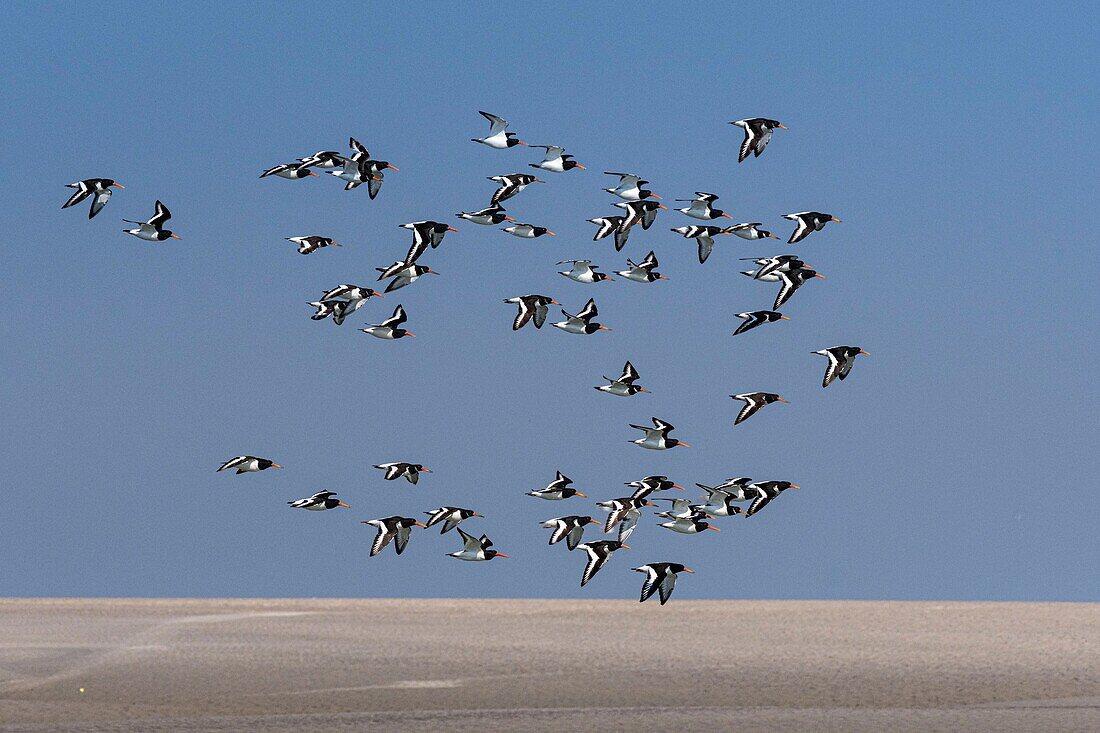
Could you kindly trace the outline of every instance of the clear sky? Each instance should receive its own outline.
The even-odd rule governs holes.
[[[110,3],[103,5],[20,4],[5,7],[3,131],[0,421],[3,426],[0,593],[11,595],[636,597],[640,578],[628,568],[649,561],[680,561],[699,571],[676,589],[678,598],[1096,599],[1100,562],[1096,362],[1100,304],[1094,280],[1098,104],[1095,6],[926,4],[685,5],[405,7]],[[548,542],[541,519],[596,510],[582,499],[551,503],[523,496],[559,469],[595,500],[625,495],[624,482],[657,472],[689,486],[741,475],[799,483],[756,517],[720,520],[721,534],[673,535],[646,515],[630,543],[584,591],[577,587],[585,558]],[[722,238],[703,267],[692,243],[667,230],[694,221],[666,211],[619,254],[584,220],[614,212],[603,170],[636,171],[667,199],[712,190],[735,217],[789,235],[782,213],[813,208],[844,219],[794,246]],[[511,214],[559,234],[525,241],[452,217],[488,204],[492,175],[526,171],[541,151],[490,149],[468,141],[486,130],[479,108],[501,114],[526,141],[565,145],[589,170],[553,174],[506,204]],[[461,229],[422,260],[443,274],[366,305],[342,327],[310,321],[307,301],[341,282],[371,284],[376,268],[404,255],[410,235],[397,224],[434,217]],[[487,532],[512,559],[468,564],[448,558],[459,539],[418,530],[404,555],[366,556],[374,531],[358,521],[444,505],[468,506],[487,516],[465,526]],[[349,134],[395,166],[376,201],[331,179],[258,179],[263,168],[323,149],[345,150]],[[797,251],[829,278],[806,286],[783,310],[794,319],[733,338],[734,312],[769,307],[776,288],[741,277],[739,257]],[[587,337],[509,327],[515,311],[500,300],[532,291],[551,294],[573,311],[594,295],[610,332]],[[556,275],[558,259],[588,257],[610,272],[654,249],[670,282],[578,284]],[[99,175],[126,185],[92,222],[81,207],[62,211],[69,182]],[[753,115],[785,122],[762,157],[736,164],[741,132],[725,123]],[[147,219],[159,197],[183,240],[156,246],[122,234],[122,218]],[[809,352],[840,343],[866,348],[850,379],[821,390],[825,360]],[[627,425],[659,415],[693,448],[644,452]],[[591,389],[631,359],[654,394],[619,400]],[[401,303],[418,338],[385,343],[357,331]],[[734,391],[773,390],[788,398],[734,429]],[[240,452],[272,457],[287,469],[236,477],[213,469]],[[384,482],[372,463],[417,460],[434,469],[417,485]],[[285,501],[332,489],[353,508],[319,513],[290,510]],[[284,236],[326,234],[347,245],[300,257]]]

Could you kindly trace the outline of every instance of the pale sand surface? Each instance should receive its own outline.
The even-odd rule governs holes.
[[[0,731],[349,731],[362,730],[613,731],[692,730],[727,731],[1100,731],[1100,604],[676,601],[664,607],[632,601],[440,600],[0,600]]]

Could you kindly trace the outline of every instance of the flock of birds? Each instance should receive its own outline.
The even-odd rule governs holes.
[[[626,483],[632,494],[595,504],[608,514],[602,522],[587,514],[570,514],[545,520],[551,546],[564,540],[567,550],[582,549],[588,557],[579,584],[585,586],[625,544],[636,528],[645,508],[667,500],[668,508],[656,513],[660,527],[686,535],[717,531],[716,517],[754,516],[786,490],[800,488],[789,481],[755,481],[747,477],[730,478],[714,486],[696,484],[706,497],[697,502],[653,496],[682,486],[661,474]],[[362,285],[342,284],[326,291],[311,305],[314,320],[332,319],[337,326],[371,299],[407,286],[434,271],[418,261],[430,249],[434,251],[455,228],[439,221],[426,220],[399,225],[412,232],[412,243],[404,258],[379,269],[378,282],[388,281],[382,292]],[[398,515],[366,520],[377,531],[369,555],[373,557],[392,544],[397,555],[404,553],[414,528],[440,527],[441,535],[457,530],[463,546],[448,556],[467,561],[488,561],[509,556],[496,550],[487,534],[468,534],[459,524],[482,515],[466,507],[442,506],[427,512],[426,522]],[[296,180],[317,176],[316,168],[344,181],[346,191],[366,183],[371,200],[379,194],[386,170],[400,170],[386,161],[373,159],[365,146],[351,137],[349,155],[327,150],[267,169],[260,175]],[[623,250],[634,227],[651,228],[660,210],[669,210],[641,177],[628,173],[605,172],[619,181],[604,190],[621,200],[613,204],[624,213],[589,219],[597,228],[595,242],[612,236],[616,252]],[[742,311],[734,336],[788,318],[778,311],[806,282],[824,277],[795,254],[742,258],[756,266],[741,273],[754,280],[781,284],[771,310]],[[516,221],[501,205],[541,179],[527,173],[490,176],[498,186],[484,209],[457,213],[458,218],[483,226],[507,224],[503,231],[519,238],[536,238],[555,233],[544,227]],[[471,140],[496,150],[522,146],[545,149],[544,159],[529,166],[556,173],[586,169],[557,145],[527,146],[497,115],[480,112],[491,124],[487,135]],[[757,222],[746,222],[724,227],[704,223],[675,227],[670,230],[697,243],[699,263],[707,262],[717,236],[732,234],[747,240],[780,239]],[[678,562],[649,562],[632,569],[645,574],[640,597],[643,603],[656,592],[662,605],[670,599],[678,574],[695,572]],[[753,118],[730,122],[745,131],[737,162],[762,155],[776,129],[787,129],[775,119]],[[517,330],[530,323],[540,330],[556,300],[543,294],[526,294],[504,299],[517,310],[511,329]],[[68,184],[75,190],[63,209],[91,198],[89,220],[103,209],[120,183],[104,177]],[[841,345],[812,352],[828,359],[822,387],[849,376],[857,355],[867,355],[860,347]],[[641,448],[661,451],[689,445],[670,435],[675,427],[654,416],[650,425],[629,425],[644,435],[632,441]],[[172,213],[157,199],[153,217],[122,231],[152,243],[181,238],[165,226]],[[587,336],[609,328],[595,321],[600,312],[592,298],[575,315],[561,308],[564,319],[551,325],[568,333]],[[787,244],[795,244],[839,219],[828,213],[805,211],[783,215],[796,224]],[[718,195],[697,191],[678,211],[690,218],[710,222],[733,217],[715,206]],[[639,385],[640,374],[628,360],[621,374],[594,388],[611,396],[630,397],[650,391]],[[376,338],[393,340],[416,336],[404,326],[408,316],[400,303],[388,319],[359,330]],[[586,258],[558,262],[571,267],[559,273],[577,283],[594,284],[615,279]],[[659,273],[657,256],[652,252],[615,274],[634,282],[649,283],[669,279]],[[560,470],[552,482],[526,495],[551,502],[585,497]],[[788,401],[771,392],[747,392],[729,396],[744,403],[733,424],[740,424],[769,404]],[[376,465],[387,481],[403,479],[415,485],[430,469],[419,463],[391,462]],[[257,472],[283,467],[269,459],[242,454],[223,463],[216,471]],[[318,511],[349,507],[328,490],[288,502],[292,508]],[[304,256],[340,244],[327,237],[312,235],[287,238]],[[586,528],[595,523],[616,538],[583,541]]]

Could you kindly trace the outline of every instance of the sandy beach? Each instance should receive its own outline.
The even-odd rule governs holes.
[[[632,601],[451,600],[0,600],[0,731],[352,731],[385,724],[423,732],[477,727],[488,730],[719,730],[764,731],[798,728],[815,731],[892,730],[1100,731],[1100,604],[713,601],[642,605]]]

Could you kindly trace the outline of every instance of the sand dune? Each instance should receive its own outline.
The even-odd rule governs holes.
[[[426,732],[475,727],[491,730],[785,730],[997,730],[1100,730],[1100,604],[821,602],[673,602],[664,607],[627,601],[299,600],[23,600],[0,600],[0,731],[348,731],[386,725]]]

